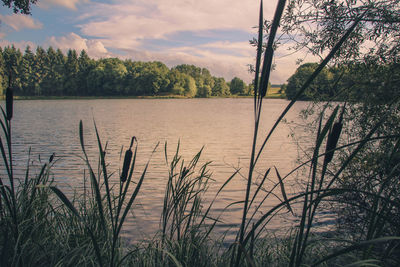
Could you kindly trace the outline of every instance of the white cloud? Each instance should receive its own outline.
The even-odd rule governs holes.
[[[80,17],[90,21],[85,22],[80,25],[82,32],[87,35],[111,39],[115,41],[115,45],[122,47],[135,43],[134,40],[161,38],[165,38],[167,35],[188,30],[192,32],[219,29],[231,29],[252,32],[254,27],[258,22],[258,1],[252,0],[221,0],[217,1],[213,0],[205,0],[201,1],[189,0],[117,0],[110,4],[98,3],[92,3],[89,10]],[[275,3],[267,2],[266,10],[273,10]]]
[[[20,30],[25,28],[32,29],[40,29],[43,27],[42,23],[34,19],[30,16],[21,14],[14,14],[12,15],[0,15],[0,20],[9,26],[16,31],[20,31]]]
[[[90,1],[88,0],[40,0],[38,3],[39,7],[44,8],[48,8],[52,6],[63,6],[63,7],[75,10],[77,9],[77,5],[83,3],[87,3]]]
[[[201,45],[199,47],[207,49],[217,49],[220,51],[225,51],[225,53],[232,53],[236,55],[240,55],[244,57],[253,57],[255,52],[255,48],[250,45],[248,41],[240,42],[220,41],[216,42],[213,42]]]
[[[75,33],[71,33],[66,36],[56,37],[50,37],[47,43],[51,46],[59,48],[65,52],[70,49],[74,49],[78,51],[78,52],[82,50],[87,50],[86,51],[90,57],[95,58],[110,57],[111,55],[104,46],[102,42],[94,39],[90,40],[83,38]]]
[[[15,48],[20,49],[23,54],[27,46],[30,46],[31,51],[36,50],[37,45],[32,42],[28,41],[12,42],[5,40],[0,40],[0,47],[5,47],[14,45]]]

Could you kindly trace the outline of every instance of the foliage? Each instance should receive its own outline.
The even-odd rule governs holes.
[[[224,78],[221,77],[217,78],[215,77],[213,78],[214,82],[214,86],[212,89],[212,95],[217,96],[226,96],[230,94],[228,85],[226,83],[224,79]]]
[[[325,99],[332,98],[335,94],[332,89],[333,74],[325,67],[319,74],[313,82],[300,97],[301,100],[320,99]],[[307,63],[298,67],[296,71],[289,79],[285,90],[286,94],[286,97],[290,100],[294,98],[301,87],[318,66],[318,63]]]
[[[193,65],[179,65],[171,69],[161,62],[134,62],[130,60],[121,60],[117,58],[109,58],[94,60],[89,57],[84,49],[79,54],[74,50],[68,50],[66,57],[59,49],[55,51],[51,46],[46,50],[39,46],[34,54],[28,46],[23,54],[13,46],[4,48],[0,52],[0,72],[2,79],[0,86],[1,90],[6,86],[8,73],[12,78],[12,85],[16,95],[25,96],[145,96],[174,94],[189,97],[204,97],[229,95],[229,89],[224,79],[213,77],[207,69],[197,67]]]
[[[324,99],[348,101],[345,117],[346,123],[344,129],[348,145],[357,140],[371,138],[350,162],[347,160],[351,150],[347,149],[340,150],[340,156],[329,171],[338,171],[344,163],[348,164],[341,177],[334,182],[334,186],[351,190],[334,198],[336,203],[331,206],[336,210],[339,222],[338,228],[354,242],[371,239],[399,235],[398,201],[399,189],[397,154],[400,116],[399,107],[399,43],[400,5],[399,1],[383,1],[379,0],[369,1],[315,1],[304,0],[290,2],[282,24],[284,34],[296,43],[295,49],[305,48],[315,55],[319,56],[331,49],[345,27],[355,18],[362,16],[358,25],[349,37],[349,42],[339,49],[329,70],[334,76],[330,86],[336,90],[334,98]],[[393,255],[399,255],[398,244],[370,245],[368,252],[379,253],[386,251],[393,251]],[[399,257],[385,258],[383,255],[380,259],[383,265],[392,266],[398,265]],[[320,112],[315,107],[311,112]],[[375,131],[374,135],[369,136],[370,131]],[[327,108],[323,105],[322,110]],[[381,125],[376,129],[377,124]]]
[[[338,100],[350,102],[358,102],[380,104],[388,103],[397,95],[398,81],[400,74],[400,64],[375,64],[375,62],[357,62],[352,64],[342,64],[324,69],[301,97],[301,99],[312,100]],[[312,72],[319,65],[316,63],[307,63],[298,67],[295,73],[288,79],[288,83],[285,90],[288,99],[292,99]]]
[[[340,49],[334,58],[334,62],[339,62],[343,63],[362,60],[376,61],[374,63],[389,63],[398,62],[399,56],[399,47],[398,25],[400,22],[400,3],[396,0],[375,0],[371,1],[355,0],[350,1],[294,0],[290,0],[282,21],[282,31],[284,35],[284,39],[292,40],[295,49],[301,49],[305,48],[310,52],[319,57],[331,49],[339,39],[344,30],[353,21],[361,16],[361,20],[349,37],[349,40]]]
[[[244,81],[237,77],[235,77],[231,80],[230,85],[230,93],[233,94],[237,94],[242,95],[246,93],[246,85],[244,82]]]
[[[37,3],[37,0],[2,0],[4,6],[9,7],[7,8],[12,8],[14,13],[30,14],[31,12],[31,5]]]

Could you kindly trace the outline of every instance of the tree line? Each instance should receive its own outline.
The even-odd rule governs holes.
[[[357,62],[350,64],[345,64],[329,67],[325,67],[310,86],[306,90],[304,94],[300,96],[300,100],[331,100],[357,102],[369,102],[369,99],[373,99],[376,104],[390,102],[394,96],[398,95],[398,82],[400,78],[400,64],[395,63],[389,64],[376,64],[376,62]],[[318,63],[305,63],[298,67],[294,74],[287,80],[287,84],[284,84],[281,89],[289,100],[293,99],[302,86],[318,66]]]
[[[201,97],[239,95],[247,95],[251,93],[251,87],[239,78],[235,77],[227,83],[223,77],[213,77],[208,69],[190,65],[184,64],[169,68],[163,63],[158,61],[148,62],[133,61],[130,59],[122,60],[118,58],[102,58],[97,60],[90,58],[85,50],[80,51],[79,56],[77,50],[69,49],[66,55],[59,49],[55,49],[51,46],[46,50],[39,46],[34,53],[28,45],[23,53],[12,45],[0,49],[0,90],[4,90],[10,83],[15,95],[24,96],[148,96],[179,95],[189,97]]]

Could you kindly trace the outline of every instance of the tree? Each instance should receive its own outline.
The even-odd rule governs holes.
[[[357,241],[366,240],[393,235],[397,237],[400,233],[400,211],[398,206],[390,204],[397,201],[400,193],[399,169],[400,141],[398,137],[400,130],[400,64],[400,27],[400,2],[396,0],[374,0],[368,1],[354,0],[350,1],[290,0],[281,25],[286,38],[290,38],[296,42],[295,49],[305,48],[310,52],[322,58],[325,53],[331,50],[354,21],[360,20],[348,40],[336,53],[330,69],[334,76],[335,83],[339,88],[343,100],[347,101],[344,129],[348,143],[369,138],[369,133],[374,130],[375,134],[371,137],[380,139],[366,143],[353,159],[347,163],[346,160],[353,150],[353,146],[338,151],[337,163],[328,167],[332,173],[345,164],[347,166],[334,185],[339,188],[351,188],[350,192],[337,196],[335,207],[340,223],[340,229]],[[392,258],[393,262],[382,265],[395,266],[400,262],[400,249],[389,245],[389,249],[394,249],[397,258]],[[370,246],[369,252],[385,248]],[[287,95],[290,92],[288,82]],[[387,136],[398,136],[391,139]]]
[[[325,100],[330,98],[334,96],[335,94],[332,83],[333,81],[333,74],[326,68],[324,68],[313,82],[307,89],[300,99],[306,100],[314,99],[321,100]],[[288,79],[288,83],[286,89],[286,97],[291,100],[295,96],[302,86],[315,70],[318,66],[318,63],[306,63],[300,66],[299,66],[295,73]]]
[[[9,7],[7,8],[12,8],[14,13],[30,14],[31,12],[31,4],[36,4],[37,2],[37,0],[2,0],[4,6]]]
[[[97,62],[96,62],[95,66],[90,71],[87,77],[88,94],[93,96],[94,95],[104,95],[103,92],[103,86],[105,79],[104,68],[105,70],[104,63],[101,61]]]
[[[400,43],[400,39],[398,34],[400,21],[400,4],[398,0],[374,0],[370,1],[356,0],[349,1],[295,0],[289,0],[287,9],[283,17],[282,25],[281,29],[286,38],[294,39],[295,49],[305,48],[310,52],[319,57],[332,49],[352,22],[359,18],[361,19],[347,41],[335,55],[335,62],[339,62],[344,63],[359,60],[381,63],[399,62]],[[269,21],[266,25],[270,25]]]
[[[35,60],[35,56],[31,50],[29,46],[27,46],[22,59],[21,72],[20,76],[21,78],[21,94],[24,95],[32,95],[34,91],[34,84],[35,84],[33,70]]]
[[[183,64],[182,64],[172,68],[182,73],[186,74],[190,76],[195,80],[197,88],[203,85],[204,84],[202,72],[202,69],[193,65]]]
[[[33,71],[34,79],[33,77],[34,94],[39,96],[43,94],[42,89],[42,83],[45,79],[48,73],[47,62],[48,61],[46,52],[42,47],[38,46],[36,50],[35,59],[33,67]]]
[[[210,97],[212,94],[212,90],[210,86],[208,85],[203,85],[202,87],[198,88],[197,92],[197,96],[199,97],[206,98]]]
[[[185,82],[184,87],[184,95],[188,97],[192,97],[196,96],[197,92],[197,88],[196,83],[193,77],[184,74],[184,78]]]
[[[94,63],[93,62],[89,57],[85,50],[82,50],[78,59],[79,73],[78,72],[77,82],[80,89],[79,93],[82,95],[88,95],[88,90],[87,79],[88,75],[93,67],[94,67]]]
[[[22,54],[20,50],[16,49],[14,45],[10,46],[12,47],[5,47],[3,51],[3,56],[6,74],[6,77],[10,77],[11,75],[11,86],[16,92],[16,93],[20,92],[21,86],[21,82],[20,73],[22,61]],[[9,82],[7,78],[7,83]]]
[[[103,93],[106,95],[116,95],[121,94],[123,93],[123,89],[125,76],[127,74],[127,70],[125,66],[122,61],[116,58],[108,58],[110,59],[105,59],[103,60],[104,64],[104,76]]]
[[[6,82],[7,82],[5,78],[6,77],[6,73],[5,64],[3,56],[3,51],[1,47],[0,48],[0,95],[3,95],[3,93],[6,88]]]
[[[239,78],[237,77],[235,77],[231,80],[230,85],[230,92],[231,94],[235,94],[244,95],[245,94],[246,86],[245,82]]]
[[[184,74],[180,72],[176,69],[175,68],[171,70],[168,75],[169,82],[168,91],[169,92],[176,95],[183,95],[184,93],[184,89],[185,83]]]
[[[221,78],[214,78],[214,86],[212,89],[212,95],[215,96],[225,96],[229,95],[229,88],[226,83],[224,78],[220,77]]]
[[[64,56],[60,50],[55,51],[51,45],[47,51],[47,55],[44,68],[46,68],[46,75],[43,79],[41,83],[42,93],[45,95],[61,95],[63,92],[64,77],[65,73],[64,64],[65,64],[64,60]]]
[[[77,95],[78,91],[79,90],[77,81],[78,77],[79,68],[78,59],[77,55],[76,50],[73,50],[69,49],[67,55],[67,59],[65,64],[66,78],[64,86],[64,93],[67,95]]]

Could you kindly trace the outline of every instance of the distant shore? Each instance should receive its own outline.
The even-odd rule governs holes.
[[[142,96],[15,96],[15,100],[75,100],[73,99],[80,100],[104,99],[189,99],[194,97],[188,97],[180,95],[174,95],[170,94],[168,95]],[[271,87],[268,91],[265,99],[286,99],[286,95],[279,92],[280,87]],[[244,95],[229,95],[225,96],[212,96],[207,98],[251,98],[254,96]],[[1,96],[1,99],[4,99],[4,96]]]
[[[15,100],[85,100],[106,99],[195,99],[195,98],[176,95],[170,95],[166,96],[15,96]],[[221,96],[217,97],[209,97],[204,99],[227,98],[251,98],[254,96]],[[285,95],[267,95],[264,99],[286,99]],[[4,99],[4,97],[1,98]]]

